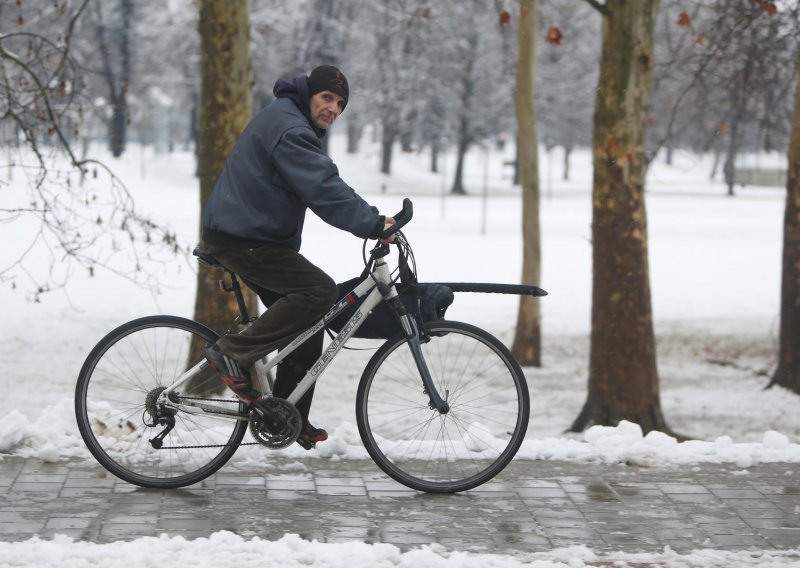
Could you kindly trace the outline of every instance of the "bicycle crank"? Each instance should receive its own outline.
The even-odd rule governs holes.
[[[271,449],[281,449],[287,447],[296,441],[301,432],[302,424],[302,419],[297,408],[286,400],[281,398],[270,398],[259,403],[259,407],[251,412],[250,419],[250,431],[256,441]]]

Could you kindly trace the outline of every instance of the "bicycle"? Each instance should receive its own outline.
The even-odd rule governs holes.
[[[496,337],[473,325],[448,320],[422,321],[419,310],[408,312],[398,293],[401,266],[416,279],[416,267],[410,246],[400,229],[413,218],[413,205],[406,199],[394,225],[385,231],[383,238],[395,235],[399,266],[391,271],[386,261],[390,246],[379,242],[370,252],[362,278],[319,322],[255,365],[256,378],[267,398],[261,413],[238,399],[228,390],[214,394],[223,385],[200,352],[190,346],[216,342],[218,334],[206,326],[186,318],[163,315],[144,317],[124,324],[107,334],[89,354],[80,372],[76,388],[75,409],[80,432],[90,452],[107,470],[127,482],[148,488],[178,488],[200,482],[221,468],[241,445],[248,428],[255,442],[272,449],[284,448],[297,441],[302,422],[295,406],[379,303],[387,303],[403,330],[388,339],[378,348],[365,367],[356,393],[356,418],[360,436],[371,458],[388,476],[413,489],[426,492],[447,493],[469,490],[493,478],[511,461],[523,441],[530,414],[529,393],[522,370],[508,349]],[[287,399],[272,397],[271,370],[302,343],[348,309],[355,310]],[[241,322],[248,323],[247,312],[235,274],[226,270],[239,304]],[[195,250],[200,261],[225,269],[211,256]]]

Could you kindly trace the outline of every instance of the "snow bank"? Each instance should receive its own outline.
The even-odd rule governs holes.
[[[46,462],[56,462],[72,458],[91,458],[90,454],[79,434],[72,404],[65,400],[55,405],[45,408],[39,418],[32,421],[16,409],[11,411],[0,419],[0,457],[4,452],[20,456],[38,458]]]
[[[728,436],[722,436],[712,441],[692,440],[681,442],[663,433],[654,431],[644,435],[639,425],[624,421],[615,427],[594,426],[585,432],[583,441],[559,438],[549,438],[541,440],[527,440],[523,444],[517,459],[540,459],[601,462],[610,464],[625,463],[633,465],[654,466],[687,465],[705,463],[731,463],[743,468],[750,467],[758,464],[779,462],[794,463],[800,462],[800,444],[792,443],[786,435],[773,431],[765,432],[761,443],[736,443]]]
[[[390,544],[367,544],[360,542],[334,543],[309,542],[289,533],[276,541],[263,540],[257,537],[247,540],[231,532],[215,532],[207,538],[187,540],[182,537],[146,537],[134,541],[103,544],[76,541],[65,536],[57,536],[51,540],[42,540],[37,537],[18,543],[0,542],[0,565],[11,567],[34,566],[59,566],[63,568],[98,566],[105,568],[127,568],[131,566],[185,565],[200,568],[234,565],[238,568],[268,568],[274,566],[285,568],[311,566],[327,568],[402,568],[437,567],[480,568],[507,568],[523,566],[537,568],[577,568],[601,564],[622,567],[655,564],[672,567],[752,566],[767,567],[785,567],[800,563],[800,549],[781,551],[738,551],[699,550],[686,554],[678,554],[667,548],[661,553],[653,554],[608,553],[598,554],[583,546],[559,548],[550,551],[516,556],[449,551],[439,545],[425,546],[405,552]]]
[[[559,460],[577,462],[642,465],[651,467],[702,464],[700,463],[733,464],[742,468],[752,467],[760,463],[800,463],[800,444],[794,443],[784,434],[774,431],[765,432],[761,442],[736,442],[729,436],[721,436],[712,441],[693,440],[681,442],[661,432],[650,432],[645,436],[638,425],[624,421],[615,427],[594,426],[585,432],[582,440],[562,437],[529,438],[523,444],[515,459],[528,460]],[[32,422],[15,409],[0,420],[0,452],[35,458],[50,462],[79,458],[92,459],[78,432],[71,405],[64,401],[47,409],[38,420]],[[356,425],[345,423],[333,430],[331,438],[311,454],[298,447],[291,447],[281,452],[281,457],[337,461],[370,459],[361,442]],[[247,446],[239,449],[231,461],[241,466],[263,466],[265,450],[257,446]]]

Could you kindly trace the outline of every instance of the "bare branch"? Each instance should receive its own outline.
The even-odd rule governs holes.
[[[648,162],[650,162],[673,135],[673,128],[680,108],[685,98],[701,78],[708,67],[716,58],[721,51],[726,48],[730,40],[735,37],[742,34],[756,19],[759,15],[758,13],[752,14],[745,13],[742,18],[735,22],[719,42],[715,44],[713,49],[702,59],[700,64],[693,75],[691,80],[680,93],[672,107],[667,125],[666,133],[658,142],[648,157]]]
[[[85,268],[92,276],[98,267],[155,291],[165,262],[171,262],[177,253],[188,254],[189,248],[180,246],[174,233],[137,212],[132,196],[121,180],[101,161],[78,157],[71,145],[72,128],[82,120],[83,110],[79,104],[82,70],[70,55],[73,29],[90,0],[83,0],[69,18],[66,35],[58,35],[58,40],[36,32],[22,30],[0,35],[0,123],[12,125],[7,145],[9,152],[9,182],[3,182],[3,199],[0,205],[0,225],[11,225],[16,239],[6,241],[7,260],[0,266],[0,281],[16,289],[18,280],[31,292],[33,301],[39,301],[44,293],[65,287],[76,267]],[[27,180],[11,181],[11,170],[27,176]],[[10,158],[12,150],[19,158]]]
[[[81,163],[73,153],[69,143],[65,137],[51,104],[47,89],[36,73],[24,62],[11,53],[5,50],[0,41],[0,58],[13,62],[23,70],[35,84],[38,90],[46,111],[48,120],[52,129],[56,134],[61,144],[62,148],[68,155],[73,165],[78,168],[81,168]]]

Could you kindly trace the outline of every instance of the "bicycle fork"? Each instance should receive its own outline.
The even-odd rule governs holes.
[[[420,332],[415,319],[408,314],[398,296],[389,301],[399,317],[402,326],[406,334],[408,345],[413,357],[415,364],[422,379],[425,394],[429,397],[429,407],[437,411],[441,414],[447,414],[450,409],[447,399],[449,398],[449,391],[446,390],[443,399],[436,387],[422,352],[420,337]]]

